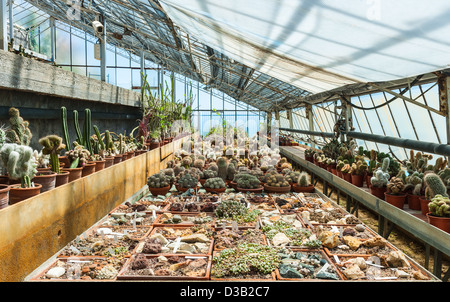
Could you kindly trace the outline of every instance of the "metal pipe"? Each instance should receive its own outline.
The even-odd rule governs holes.
[[[347,133],[347,137],[351,137],[357,139],[365,140],[388,145],[401,147],[415,150],[420,151],[446,156],[450,156],[450,145],[444,144],[440,144],[415,140],[387,136],[350,131]]]
[[[332,138],[336,136],[335,135],[334,133],[324,132],[312,131],[295,129],[287,128],[279,128],[280,131],[285,131],[298,133],[315,136],[326,137]]]

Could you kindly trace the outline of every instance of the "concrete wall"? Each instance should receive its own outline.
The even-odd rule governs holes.
[[[35,149],[41,149],[37,139],[49,134],[56,134],[62,136],[60,110],[63,105],[68,109],[68,122],[70,138],[73,142],[76,138],[72,117],[74,109],[79,112],[79,123],[82,130],[85,108],[91,108],[92,124],[98,126],[101,132],[108,130],[118,133],[130,133],[138,124],[138,120],[141,116],[140,93],[112,85],[64,70],[51,65],[0,50],[0,125],[8,126],[8,111],[10,107],[17,107],[21,112],[21,116],[30,122],[30,129],[33,135],[31,146]]]

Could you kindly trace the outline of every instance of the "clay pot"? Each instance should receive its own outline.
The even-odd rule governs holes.
[[[205,191],[209,193],[223,193],[226,189],[226,187],[217,189],[208,188],[204,187]]]
[[[45,168],[37,168],[36,170],[39,172],[47,171],[51,171],[51,167],[47,167]]]
[[[96,170],[95,171],[96,163],[94,162],[88,162],[83,166],[82,173],[81,177],[84,177],[93,174]]]
[[[181,187],[176,184],[175,185],[175,186],[177,190],[177,191],[181,192],[185,192],[191,188],[187,188]],[[194,189],[196,191],[198,190],[198,186],[194,188],[191,189]]]
[[[104,168],[107,168],[113,165],[114,163],[114,157],[110,156],[112,157],[105,157],[105,163]]]
[[[35,184],[35,187],[27,188],[21,188],[21,184],[15,184],[10,186],[9,197],[9,204],[12,205],[34,196],[38,195],[40,193],[42,186],[41,184]]]
[[[444,231],[445,232],[450,233],[450,218],[448,217],[443,217],[435,216],[429,212],[426,215],[430,224]]]
[[[230,181],[229,186],[230,187],[236,190],[237,188],[237,183],[232,181]]]
[[[420,201],[420,197],[422,196],[410,194],[407,194],[407,199],[409,207],[409,209],[416,210],[421,210]]]
[[[104,169],[105,167],[106,160],[98,160],[96,161],[95,162],[95,170],[96,172]]]
[[[370,191],[371,189],[371,194],[383,200],[385,199],[385,195],[384,194],[386,191],[386,187],[379,187],[371,186]]]
[[[405,194],[396,195],[385,192],[384,194],[385,196],[385,201],[390,204],[398,208],[403,209],[403,208],[407,195]]]
[[[261,192],[265,189],[264,188],[262,185],[261,187],[253,189],[249,189],[239,188],[237,186],[235,190],[239,192],[246,193],[246,192],[253,193],[263,193]]]
[[[270,186],[266,184],[264,184],[264,190],[269,193],[286,193],[290,192],[291,188],[291,186],[282,187],[278,187]]]
[[[60,163],[64,163],[65,167],[70,167],[70,162],[68,158],[66,157],[68,156],[59,156],[59,159]]]
[[[371,178],[373,177],[373,173],[367,173],[365,177],[365,180],[368,188],[372,187],[371,186]]]
[[[160,147],[160,143],[158,142],[152,141],[150,144],[150,150],[152,150]]]
[[[352,178],[351,173],[347,173],[343,172],[342,175],[343,173],[343,179],[350,183],[352,182]]]
[[[364,175],[351,174],[351,183],[356,186],[359,187],[363,187],[364,181]]]
[[[135,156],[135,151],[129,151],[131,152],[127,152],[128,158],[129,159]]]
[[[9,193],[10,189],[9,185],[5,184],[0,184],[0,209],[7,207],[9,202]]]
[[[429,212],[428,203],[432,202],[430,201],[432,200],[428,200],[423,196],[419,198],[421,211],[423,215],[425,215]]]
[[[332,168],[331,171],[332,174],[337,176],[337,169],[336,168]]]
[[[60,186],[68,183],[69,182],[69,178],[70,172],[68,171],[60,171],[60,173],[56,175],[55,180],[55,187],[59,187]]]
[[[305,187],[301,186],[300,186],[296,183],[294,183],[292,187],[292,190],[297,193],[310,193],[314,192],[315,187],[314,184],[310,184],[310,185]]]
[[[37,183],[42,185],[41,192],[42,193],[50,190],[55,188],[56,184],[56,177],[57,173],[52,171],[38,171],[35,176],[32,180],[32,182]]]
[[[113,164],[116,164],[121,162],[122,160],[123,162],[123,155],[116,155],[114,156],[114,160]]]
[[[171,187],[169,184],[168,186],[160,188],[153,188],[149,187],[149,191],[155,196],[162,195],[166,195],[169,191]]]
[[[68,182],[71,182],[82,177],[82,173],[83,167],[78,167],[76,168],[63,168],[62,171],[66,171],[69,172],[69,177]]]
[[[208,179],[201,179],[199,180],[202,186],[203,186],[203,185],[206,181]]]
[[[337,170],[337,176],[341,178],[343,178],[343,174],[342,173],[340,170]]]
[[[142,154],[147,152],[147,150],[136,150],[135,152],[135,156],[138,156]]]

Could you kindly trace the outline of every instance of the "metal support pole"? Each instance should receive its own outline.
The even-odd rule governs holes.
[[[55,43],[56,39],[55,20],[53,17],[50,17],[49,20],[50,26],[51,44],[51,62],[54,63],[55,63],[56,58]]]
[[[10,41],[13,41],[14,37],[14,28],[13,11],[13,0],[9,0],[9,33],[9,37]],[[14,43],[12,43],[12,46],[14,46]]]
[[[102,19],[101,21],[103,25],[103,32],[101,40],[100,52],[101,56],[101,67],[100,65],[101,73],[101,81],[107,82],[106,81],[106,23],[105,18],[100,18]]]
[[[7,26],[7,18],[6,16],[7,12],[7,8],[6,4],[7,0],[0,0],[0,16],[1,20],[0,27],[0,49],[7,51],[8,49]]]

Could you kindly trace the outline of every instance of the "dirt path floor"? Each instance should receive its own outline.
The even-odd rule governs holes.
[[[388,238],[388,241],[401,250],[408,256],[415,260],[419,264],[426,269],[431,272],[433,271],[433,251],[430,252],[428,267],[426,265],[426,250],[424,244],[402,230],[394,227]],[[378,216],[374,213],[360,204],[357,215],[360,220],[370,228],[376,232],[378,229]],[[447,258],[443,259],[442,268],[442,277],[450,269],[450,259]],[[344,208],[346,208],[346,199],[341,196],[339,205]],[[323,187],[320,181],[315,185],[319,191],[323,192]],[[337,194],[333,192],[333,193],[330,197],[333,201],[337,202]],[[450,282],[449,278],[448,282]]]

